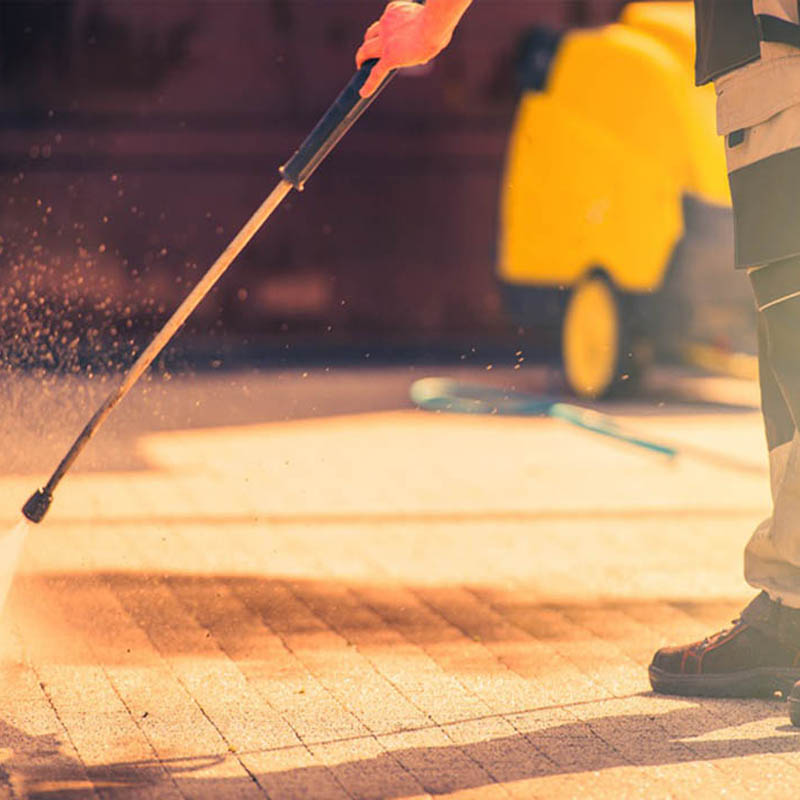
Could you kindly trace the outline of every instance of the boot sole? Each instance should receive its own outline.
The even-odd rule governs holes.
[[[800,680],[800,669],[784,668],[758,668],[723,674],[679,675],[663,671],[653,665],[649,669],[650,684],[656,693],[687,696],[726,697],[768,697],[778,693],[788,697],[795,683]],[[795,699],[797,722],[792,722],[800,728],[800,697]]]

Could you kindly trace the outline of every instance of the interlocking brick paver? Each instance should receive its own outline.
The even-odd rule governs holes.
[[[125,782],[119,775],[131,764],[138,765],[138,775],[159,783],[152,795],[169,797],[171,790],[162,773],[168,772],[181,795],[214,797],[220,781],[231,784],[231,794],[237,797],[264,797],[241,764],[229,757],[228,744],[220,733],[216,721],[212,722],[154,645],[151,637],[124,606],[125,580],[114,586],[107,576],[94,574],[77,588],[63,581],[58,602],[64,609],[63,628],[73,636],[72,641],[87,643],[88,651],[75,653],[76,659],[89,664],[69,686],[75,694],[64,691],[64,681],[57,683],[61,694],[53,700],[73,739],[79,735],[87,739],[79,749],[85,761],[94,766],[114,765],[115,780]],[[97,697],[96,705],[81,694],[89,683],[86,671],[93,675],[102,688],[110,687],[117,698],[112,717],[103,724],[110,704],[110,697]],[[61,532],[66,541],[79,549],[83,542],[68,530]],[[156,591],[150,611],[164,610]],[[93,553],[89,549],[83,553],[88,567],[92,565]],[[137,744],[146,737],[147,749]],[[164,619],[155,613],[154,624]],[[126,752],[125,745],[134,748]]]
[[[81,626],[86,620],[81,593],[69,591],[62,582],[51,587],[37,586],[34,591],[25,593],[25,613],[20,615],[20,623],[24,630],[24,646],[34,666],[39,684],[72,746],[65,751],[75,750],[85,774],[99,795],[104,794],[102,786],[127,783],[127,775],[120,775],[117,766],[137,764],[137,794],[142,797],[181,796],[169,784],[165,770],[156,760],[154,751],[97,656],[96,644],[82,634]],[[42,774],[34,765],[26,764],[22,770],[23,778],[34,785],[42,780]],[[157,683],[157,677],[140,668],[136,676],[151,690]],[[95,586],[91,592],[93,615],[103,603],[102,592]],[[46,621],[48,630],[38,630],[42,621]],[[150,787],[152,783],[159,783],[158,792]],[[159,692],[159,703],[164,700]]]
[[[378,800],[382,798],[419,798],[428,796],[427,792],[416,776],[407,770],[398,759],[375,738],[369,737],[345,741],[325,743],[311,745],[312,752],[329,768],[351,797]]]
[[[396,409],[372,412],[363,391],[365,381],[377,382],[383,410],[392,408],[381,381],[395,391],[406,383],[397,371],[344,376],[329,415],[286,420],[302,381],[261,375],[178,379],[157,391],[164,404],[146,424],[123,413],[63,485],[48,521],[33,528],[0,630],[0,796],[350,799],[350,798],[792,797],[800,772],[800,741],[779,702],[681,699],[650,694],[645,669],[655,648],[705,636],[736,614],[750,594],[740,578],[741,546],[769,503],[762,452],[763,433],[755,410],[734,409],[712,418],[701,403],[660,408],[650,402],[617,407],[627,425],[655,437],[686,444],[674,462],[544,419],[428,415],[404,409],[408,401],[398,395]],[[44,453],[25,455],[31,474],[0,474],[0,518],[15,523],[14,508],[41,479]],[[132,396],[130,410],[146,413],[146,396]],[[199,409],[192,404],[204,388],[215,395]],[[55,430],[47,446],[69,437]]]
[[[0,726],[0,784],[3,797],[19,797],[42,790],[51,779],[67,782],[74,790],[77,797],[97,798],[83,763],[48,697],[45,688],[27,662],[20,638],[10,625],[1,623],[3,694],[4,701],[2,722]]]

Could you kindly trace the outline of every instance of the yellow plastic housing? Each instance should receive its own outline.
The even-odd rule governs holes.
[[[572,31],[564,36],[552,63],[546,91],[525,93],[521,99],[509,145],[501,202],[498,274],[506,283],[547,287],[570,287],[591,269],[602,268],[621,291],[640,293],[655,291],[661,284],[671,253],[683,234],[682,198],[688,193],[712,204],[730,204],[722,146],[716,137],[713,87],[696,88],[693,83],[694,42],[692,2],[630,3],[619,22],[597,29]]]

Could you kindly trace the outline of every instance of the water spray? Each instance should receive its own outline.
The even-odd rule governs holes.
[[[112,411],[123,399],[236,258],[292,190],[302,191],[307,180],[341,139],[397,73],[390,72],[376,91],[369,98],[362,98],[360,93],[378,59],[370,59],[363,64],[290,160],[280,168],[281,180],[188,295],[126,373],[119,387],[111,392],[80,433],[45,485],[35,491],[22,508],[23,519],[0,538],[0,610],[4,603],[22,548],[29,523],[40,524],[49,511],[57,487],[83,450]]]

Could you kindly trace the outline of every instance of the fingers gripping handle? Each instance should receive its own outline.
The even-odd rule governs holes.
[[[298,190],[302,190],[308,179],[341,139],[372,103],[396,74],[396,70],[390,73],[375,92],[369,98],[361,98],[360,93],[378,59],[371,59],[363,63],[346,87],[293,156],[280,170],[283,179],[290,183]],[[422,5],[425,0],[414,0]]]

